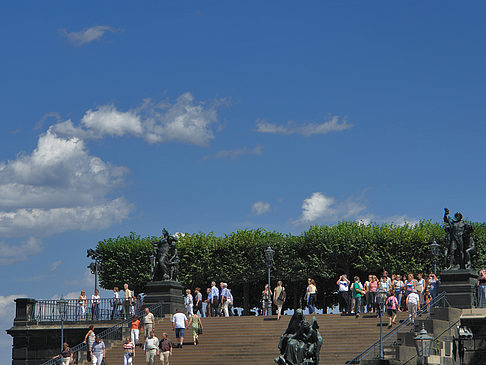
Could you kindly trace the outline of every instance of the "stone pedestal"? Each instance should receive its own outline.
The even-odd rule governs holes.
[[[16,316],[14,320],[14,325],[19,326],[25,326],[29,323],[33,321],[34,308],[36,303],[35,299],[27,298],[15,298],[16,306]]]
[[[440,273],[440,277],[441,281],[440,285],[439,292],[445,291],[447,294],[447,300],[452,307],[457,308],[466,309],[474,307],[476,305],[477,297],[477,282],[478,274],[474,270],[466,269],[459,270],[445,270]]]
[[[176,309],[184,309],[183,287],[178,281],[154,281],[146,284],[144,302],[144,306],[150,306],[155,304],[162,303],[162,309],[164,315],[176,313]]]

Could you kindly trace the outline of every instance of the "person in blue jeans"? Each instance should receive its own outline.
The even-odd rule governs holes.
[[[362,285],[358,276],[354,276],[354,282],[351,287],[352,292],[352,296],[355,302],[355,306],[354,309],[356,318],[359,318],[361,305],[361,300],[362,296],[364,293],[364,289]]]

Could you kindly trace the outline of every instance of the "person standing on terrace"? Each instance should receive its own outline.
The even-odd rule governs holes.
[[[277,285],[274,290],[273,297],[274,303],[277,307],[277,320],[279,320],[281,316],[281,313],[283,305],[286,299],[286,293],[282,281],[278,280]]]
[[[100,303],[100,298],[98,289],[95,289],[94,293],[91,297],[92,313],[92,320],[99,320],[100,318],[100,307],[99,309]]]
[[[342,274],[339,279],[336,283],[339,287],[338,292],[339,290],[339,305],[341,314],[345,314],[348,312],[349,308],[349,290],[350,282],[347,278],[347,274]]]

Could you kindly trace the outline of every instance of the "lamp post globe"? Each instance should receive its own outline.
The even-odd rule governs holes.
[[[273,262],[274,252],[275,252],[269,245],[265,251],[264,250],[266,263],[267,264],[268,278],[268,288],[270,292],[271,284],[271,269]],[[268,295],[268,301],[266,305],[266,309],[267,315],[271,316],[272,314],[272,300],[271,295]]]
[[[64,323],[67,307],[68,301],[62,297],[56,302],[60,316],[61,326],[61,352],[63,349],[63,345],[64,341],[63,334],[63,321]]]
[[[380,326],[380,359],[382,360],[384,359],[383,340],[383,313],[384,313],[387,294],[382,288],[378,292],[377,296],[377,300],[379,308]]]
[[[428,334],[424,327],[424,325],[422,322],[422,328],[418,335],[414,339],[416,349],[418,358],[422,360],[422,364],[427,364],[427,360],[431,353],[432,345],[434,341],[434,337]]]
[[[440,254],[440,245],[436,242],[435,238],[433,242],[429,247],[432,255],[432,259],[434,266],[434,274],[436,274],[436,270],[438,258]]]

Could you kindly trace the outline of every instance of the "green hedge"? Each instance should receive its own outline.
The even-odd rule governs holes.
[[[288,293],[287,306],[294,307],[300,305],[308,277],[315,278],[318,289],[320,306],[330,305],[336,288],[336,281],[340,274],[347,273],[349,277],[359,275],[363,280],[370,273],[378,275],[385,269],[390,273],[406,273],[431,272],[433,266],[428,245],[435,239],[442,246],[445,233],[442,224],[423,221],[414,226],[398,226],[390,224],[361,225],[355,222],[344,221],[332,226],[312,226],[300,235],[285,234],[258,229],[252,230],[241,230],[219,237],[211,233],[187,234],[179,240],[178,247],[180,259],[179,280],[187,287],[193,289],[198,286],[205,290],[212,280],[227,282],[232,290],[237,305],[244,305],[246,310],[255,305],[259,306],[260,296],[267,279],[264,251],[270,245],[275,251],[274,263],[272,271],[272,287],[278,279],[283,281]],[[115,285],[121,287],[124,281],[137,291],[143,291],[145,282],[150,278],[149,258],[152,248],[150,241],[158,238],[152,237],[142,238],[133,233],[129,236],[101,241],[98,245],[102,260],[101,286],[110,289]],[[477,247],[473,263],[478,268],[486,265],[486,223],[473,223],[475,230],[473,234]],[[439,271],[443,266],[444,261],[442,257],[438,263]]]

